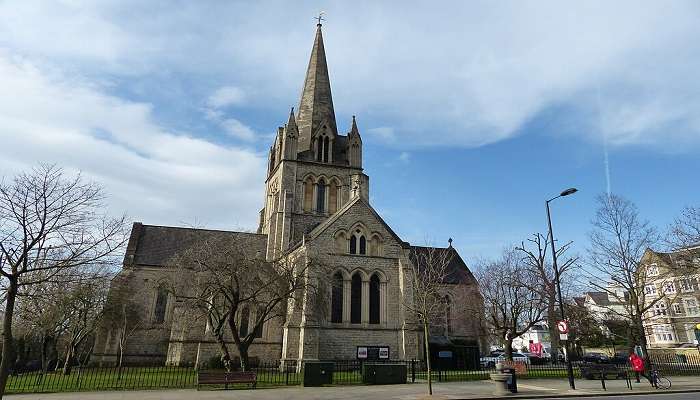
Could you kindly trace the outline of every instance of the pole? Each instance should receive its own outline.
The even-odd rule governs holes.
[[[551,239],[551,246],[553,261],[553,266],[555,274],[555,280],[559,302],[560,312],[562,321],[566,321],[563,300],[561,292],[559,269],[558,269],[555,246],[552,227],[549,202],[559,197],[546,201],[546,207],[548,222],[550,241]],[[573,369],[568,350],[568,341],[566,341],[564,345],[565,349],[565,355],[567,367],[567,372],[570,388],[575,391],[575,386]]]

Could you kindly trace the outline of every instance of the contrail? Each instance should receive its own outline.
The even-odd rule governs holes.
[[[603,137],[604,163],[606,183],[606,192],[608,196],[611,194],[611,182],[610,175],[609,156],[607,138],[607,133],[603,130],[602,115],[602,111],[600,95],[600,87],[598,84],[596,93],[598,121],[598,128]]]

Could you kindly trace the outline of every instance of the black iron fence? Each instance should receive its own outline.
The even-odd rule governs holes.
[[[40,371],[28,372],[11,375],[8,380],[7,393],[26,393],[171,388],[196,388],[197,370],[191,367],[158,366],[142,367],[75,367],[69,375],[65,375],[60,371],[44,373]],[[371,361],[349,360],[334,360],[333,385],[363,384],[362,369],[364,363],[390,363],[406,365],[407,382],[425,382],[428,377],[426,361],[412,360],[387,360]],[[303,381],[303,366],[294,361],[258,362],[252,369],[257,375],[257,387],[284,386],[300,385]],[[436,363],[431,370],[432,379],[437,382],[487,380],[496,369],[491,363],[475,366],[471,363]],[[665,375],[700,375],[700,355],[655,355],[650,358],[651,366]],[[628,362],[622,362],[615,364],[595,364],[576,361],[573,366],[576,379],[585,378],[600,379],[599,372],[604,371],[608,380],[618,378],[617,373],[633,375]],[[536,364],[515,363],[516,372],[520,378],[563,378],[567,376],[566,364],[561,362]]]

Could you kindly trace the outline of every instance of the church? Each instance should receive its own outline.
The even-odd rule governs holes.
[[[202,237],[231,237],[245,241],[246,247],[270,260],[307,254],[322,254],[337,288],[330,293],[327,317],[315,320],[304,318],[291,311],[286,317],[268,320],[256,335],[250,350],[251,359],[292,361],[379,358],[395,360],[425,359],[423,329],[413,321],[405,305],[412,299],[411,272],[414,255],[432,248],[411,245],[400,238],[370,204],[370,180],[363,167],[363,143],[356,119],[347,122],[347,133],[341,134],[336,120],[321,25],[317,28],[298,108],[290,113],[284,126],[280,127],[269,151],[263,207],[260,211],[258,231],[251,233],[150,225],[134,222],[120,275],[129,279],[129,286],[137,288],[147,319],[126,344],[124,360],[130,364],[202,365],[218,355],[218,348],[205,322],[193,323],[183,316],[193,312],[166,289],[178,276],[172,261],[178,251]],[[449,274],[444,280],[446,309],[445,317],[433,327],[431,350],[460,346],[478,349],[485,345],[481,322],[483,310],[474,312],[473,304],[482,304],[476,280],[450,242],[441,250],[450,253]],[[119,355],[115,332],[104,332],[96,339],[95,358],[101,363],[113,363]],[[237,318],[253,318],[247,309]]]

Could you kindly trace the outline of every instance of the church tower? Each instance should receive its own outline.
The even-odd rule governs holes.
[[[296,116],[293,108],[285,125],[279,128],[269,154],[264,205],[260,213],[258,233],[268,234],[267,258],[271,260],[281,256],[285,251],[303,240],[305,234],[338,211],[354,196],[361,196],[369,200],[369,179],[362,170],[362,141],[355,117],[351,121],[349,132],[345,135],[339,135],[332,98],[330,81],[322,33],[322,25],[318,23],[316,33]]]

